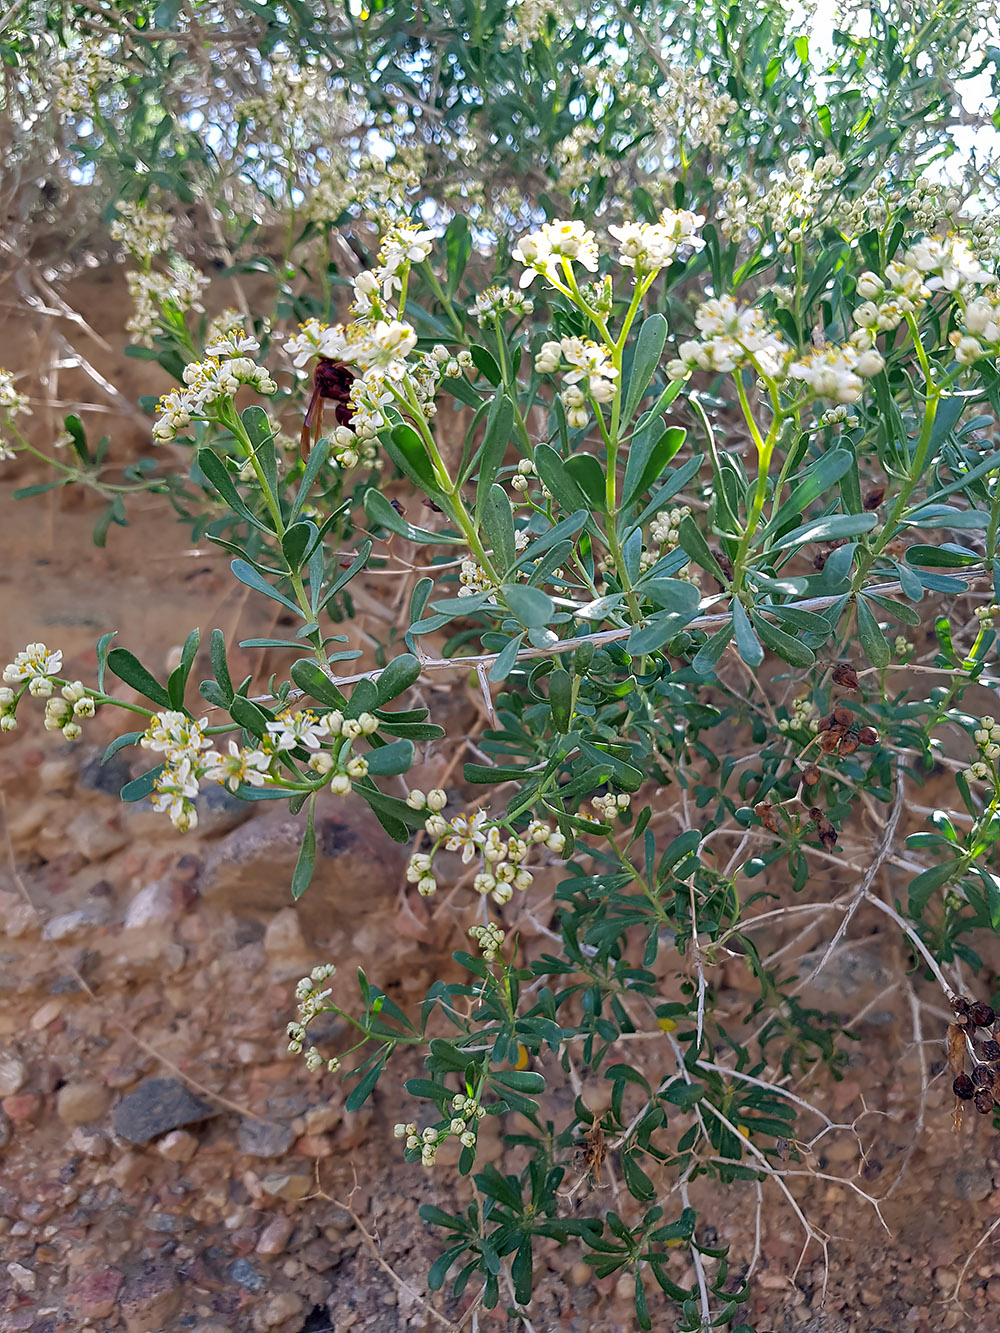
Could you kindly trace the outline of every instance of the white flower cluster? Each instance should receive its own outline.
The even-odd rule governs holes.
[[[14,416],[30,414],[27,397],[16,390],[13,373],[0,368],[0,424],[12,428]],[[14,451],[0,437],[0,462],[14,457]]]
[[[110,225],[110,233],[113,239],[120,242],[135,256],[142,259],[169,248],[174,224],[172,217],[161,211],[151,209],[144,204],[120,200],[117,206],[117,216]]]
[[[264,368],[257,365],[247,353],[258,351],[259,345],[254,338],[229,333],[212,346],[224,351],[224,356],[210,355],[203,361],[190,363],[183,372],[185,388],[172,391],[159,399],[158,417],[152,431],[154,440],[159,443],[170,442],[193,420],[217,420],[220,407],[227,405],[242,385],[248,385],[263,396],[277,392],[277,385]],[[238,355],[229,355],[238,348]]]
[[[516,493],[514,503],[518,503],[516,494],[525,494],[529,488],[529,479],[536,475],[536,469],[532,459],[522,459],[518,462],[516,470],[510,481],[511,488]]]
[[[949,336],[949,341],[954,348],[956,361],[963,365],[969,365],[984,357],[996,357],[1000,352],[1000,287],[995,286],[970,300],[960,315],[961,329],[953,331]]]
[[[331,988],[316,989],[336,973],[335,965],[328,963],[315,966],[309,976],[302,978],[297,984],[295,993],[299,1019],[288,1024],[286,1031],[289,1038],[288,1049],[292,1054],[302,1054],[309,1023],[320,1013],[330,1011],[331,1007],[323,1003],[331,993]],[[336,1072],[340,1066],[340,1060],[336,1056],[325,1059],[314,1045],[304,1051],[306,1067],[312,1072],[325,1065],[329,1073]]]
[[[188,261],[174,256],[167,271],[130,271],[126,276],[126,281],[135,306],[134,312],[126,322],[126,328],[135,335],[139,345],[151,346],[153,333],[158,326],[163,308],[172,308],[181,312],[202,310],[200,296],[209,279]]]
[[[53,105],[60,117],[70,117],[93,111],[94,98],[101,89],[118,75],[120,67],[98,39],[86,36],[70,51],[64,52],[52,69],[55,91]]]
[[[792,351],[776,327],[769,324],[763,312],[756,307],[739,305],[731,295],[705,301],[695,312],[695,323],[702,337],[682,342],[679,346],[677,358],[668,364],[667,371],[672,379],[680,379],[696,369],[718,372],[729,372],[744,366],[752,367],[760,375],[775,379],[783,378]]]
[[[839,404],[849,404],[858,401],[863,391],[863,380],[878,374],[885,368],[885,360],[873,346],[862,350],[852,343],[842,345],[832,344],[814,351],[791,363],[788,368],[789,376],[806,384],[817,397],[828,398]]]
[[[546,34],[550,18],[565,21],[569,15],[566,0],[516,0],[508,21],[504,43],[507,49],[517,45],[523,51],[527,51],[532,45]]]
[[[1000,614],[1000,605],[996,601],[982,606],[975,607],[974,614],[979,622],[979,626],[980,632],[992,629],[994,625],[995,617]]]
[[[856,415],[849,413],[844,405],[839,405],[828,409],[821,414],[817,420],[817,427],[824,428],[838,425],[842,425],[847,429],[854,429],[859,423],[859,419]]]
[[[558,184],[565,193],[574,194],[603,179],[608,179],[616,174],[616,160],[606,153],[590,149],[602,139],[602,133],[597,125],[581,122],[576,125],[570,133],[556,145],[553,151],[553,159],[559,169]]]
[[[462,558],[459,576],[460,584],[458,591],[458,597],[469,597],[481,592],[490,592],[495,594],[497,586],[484,569],[474,557],[469,556]],[[515,549],[518,553],[526,548],[530,539],[526,529],[518,529],[515,534]],[[489,605],[496,605],[496,596],[492,595],[488,600]]]
[[[479,326],[498,323],[506,314],[512,313],[521,319],[534,311],[534,302],[521,291],[516,291],[508,286],[491,286],[478,295],[470,313],[475,317]]]
[[[61,731],[64,738],[70,741],[78,741],[82,735],[82,728],[79,720],[93,718],[96,711],[95,699],[86,689],[80,680],[64,685],[60,691],[61,698],[51,695],[46,698],[44,725],[47,731]]]
[[[997,773],[996,762],[1000,757],[1000,725],[994,717],[986,715],[979,719],[979,728],[974,731],[973,738],[982,753],[983,759],[974,763],[962,772],[967,781],[992,779],[996,782]]]
[[[654,273],[665,267],[683,246],[696,251],[704,248],[705,242],[698,233],[705,220],[704,216],[685,210],[663,209],[658,223],[631,222],[609,226],[609,232],[618,242],[618,261],[622,266],[633,268],[637,279]]]
[[[685,505],[667,510],[663,510],[653,518],[649,531],[649,540],[659,548],[658,553],[651,550],[644,551],[640,559],[640,568],[645,560],[647,569],[653,565],[663,552],[663,548],[672,549],[677,546],[679,539],[679,527],[684,518],[690,516],[692,511],[690,506]]]
[[[13,731],[17,725],[15,713],[18,702],[26,690],[31,696],[49,699],[54,689],[53,679],[62,668],[62,650],[49,650],[44,643],[27,644],[25,649],[17,653],[13,661],[5,666],[2,673],[4,685],[0,687],[0,732]],[[71,732],[68,739],[77,739],[78,727],[76,733]],[[66,719],[67,724],[71,722],[72,715],[71,710]],[[75,693],[70,703],[76,703]],[[19,685],[20,689],[16,690],[10,687]]]
[[[444,809],[443,792],[432,792],[426,799],[421,792],[411,792],[406,802],[413,808],[430,808],[432,812],[425,822],[425,830],[434,843],[429,853],[416,852],[411,856],[406,873],[407,882],[415,883],[421,896],[432,896],[439,886],[433,872],[434,858],[439,850],[461,851],[463,864],[467,864],[479,856],[482,869],[475,876],[473,889],[483,896],[490,895],[499,906],[511,900],[514,889],[525,891],[533,881],[533,875],[522,865],[532,847],[542,846],[559,855],[565,847],[565,836],[544,821],[532,820],[523,837],[503,832],[482,808],[470,816],[460,815],[447,819],[439,812]]]
[[[539,273],[561,290],[567,291],[567,281],[575,282],[572,272],[572,264],[578,263],[589,272],[597,272],[599,255],[594,232],[587,229],[581,220],[546,222],[539,230],[522,237],[513,251],[513,258],[527,267],[520,280],[520,287],[527,287]]]
[[[799,152],[789,158],[787,172],[779,172],[765,189],[747,178],[734,186],[727,180],[716,181],[716,189],[725,196],[725,214],[721,224],[723,232],[731,240],[742,241],[752,234],[760,236],[774,235],[779,252],[785,254],[804,240],[821,211],[821,207],[845,169],[843,161],[832,155],[821,156],[810,166],[807,152]]]
[[[628,793],[608,793],[591,798],[591,805],[597,812],[599,817],[606,823],[612,823],[619,815],[624,813],[630,806],[631,798]]]
[[[428,1126],[419,1132],[416,1122],[396,1123],[393,1132],[395,1139],[405,1139],[405,1149],[410,1152],[419,1152],[422,1165],[429,1168],[434,1166],[438,1150],[449,1136],[457,1137],[464,1148],[474,1149],[477,1141],[476,1125],[485,1115],[485,1109],[473,1098],[457,1093],[452,1102],[453,1118],[446,1124],[442,1123],[438,1127]]]
[[[491,921],[483,925],[476,925],[470,928],[468,934],[474,939],[481,950],[484,960],[488,963],[494,962],[501,947],[506,937],[504,930]]]
[[[805,730],[817,735],[819,728],[818,724],[819,712],[818,708],[808,697],[804,696],[794,700],[791,718],[780,719],[778,723],[779,730],[784,733],[791,731]]]
[[[662,69],[666,82],[653,89],[636,89],[646,106],[658,136],[662,136],[672,148],[679,164],[681,150],[688,160],[702,147],[716,153],[722,145],[722,127],[737,109],[737,103],[729,94],[718,91],[708,79],[692,68],[669,64]]]
[[[567,422],[571,428],[584,428],[590,422],[590,414],[587,408],[588,398],[600,404],[611,402],[614,397],[619,371],[611,362],[609,349],[589,339],[568,337],[558,341],[552,340],[544,342],[534,358],[534,368],[538,374],[552,374],[562,369],[564,387],[559,396],[566,410]]]

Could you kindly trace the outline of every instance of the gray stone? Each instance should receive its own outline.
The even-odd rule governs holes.
[[[987,1167],[979,1165],[956,1168],[952,1174],[950,1182],[946,1184],[947,1191],[954,1197],[970,1201],[982,1201],[993,1191],[993,1174]]]
[[[154,1077],[146,1080],[136,1091],[123,1098],[116,1106],[113,1117],[114,1132],[121,1138],[135,1144],[143,1144],[171,1130],[207,1119],[218,1113],[215,1106],[192,1093],[184,1083],[176,1079]]]
[[[285,1124],[278,1124],[266,1121],[245,1118],[240,1121],[237,1132],[237,1147],[239,1152],[246,1155],[265,1159],[281,1157],[287,1153],[293,1143],[294,1135],[292,1128]]]
[[[129,763],[121,752],[113,757],[105,764],[100,763],[103,751],[97,750],[81,765],[78,776],[78,782],[83,787],[118,798],[122,787],[132,779]]]
[[[267,1285],[267,1279],[262,1275],[244,1258],[239,1258],[233,1263],[228,1271],[231,1279],[239,1285],[250,1291],[257,1292],[262,1291]]]
[[[0,1109],[0,1151],[6,1148],[10,1142],[12,1137],[12,1128],[10,1118]]]
[[[166,1266],[152,1265],[140,1273],[128,1278],[119,1299],[119,1309],[125,1320],[128,1333],[159,1333],[179,1310],[183,1294],[177,1275]]]
[[[13,1056],[0,1055],[0,1097],[10,1096],[20,1092],[24,1085],[26,1078],[26,1071],[23,1061]]]

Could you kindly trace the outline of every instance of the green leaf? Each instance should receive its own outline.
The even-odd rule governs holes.
[[[481,522],[492,551],[494,563],[501,574],[506,574],[514,563],[516,554],[514,525],[511,505],[506,493],[500,485],[492,484],[481,508]]]
[[[281,540],[282,552],[291,572],[297,573],[304,562],[305,556],[318,532],[315,524],[310,521],[300,521],[287,528]]]
[[[189,633],[183,647],[180,662],[168,679],[167,692],[174,709],[183,710],[186,685],[200,642],[200,632],[196,629]]]
[[[433,532],[416,527],[405,520],[379,491],[371,488],[365,492],[363,504],[366,513],[372,522],[418,544],[463,544],[465,539],[455,532]]]
[[[539,444],[534,450],[534,462],[539,479],[550,492],[561,509],[568,514],[582,509],[589,513],[591,506],[587,496],[566,469],[565,463],[556,451],[546,444]]]
[[[515,665],[518,653],[524,641],[524,634],[522,633],[509,640],[498,656],[487,675],[491,682],[496,683],[503,681]]]
[[[878,516],[874,513],[829,515],[810,520],[782,536],[774,545],[773,549],[782,550],[812,542],[822,542],[855,536],[870,530],[878,524]]]
[[[512,435],[514,422],[514,406],[507,394],[501,394],[494,402],[488,416],[482,445],[479,454],[479,467],[475,514],[477,525],[480,519],[482,508],[501,466]]]
[[[483,376],[494,386],[500,385],[502,374],[496,360],[486,347],[474,343],[470,349],[470,353],[473,363]]]
[[[752,668],[759,666],[764,658],[764,650],[754,631],[743,605],[738,597],[733,597],[731,603],[736,644],[738,653],[744,662]]]
[[[162,763],[124,785],[119,795],[125,803],[133,803],[146,798],[152,793],[156,779],[163,771],[166,765]]]
[[[553,670],[548,677],[548,689],[550,709],[553,729],[558,732],[565,733],[569,731],[572,711],[573,678],[568,671],[561,667]]]
[[[643,494],[660,478],[669,462],[679,450],[686,437],[685,428],[670,426],[656,438],[652,425],[646,430],[636,434],[629,446],[623,485],[621,508],[626,509]]]
[[[491,1071],[489,1078],[493,1084],[512,1091],[528,1095],[538,1095],[545,1091],[545,1079],[539,1072],[526,1071]]]
[[[450,506],[440,486],[425,444],[417,433],[408,425],[400,424],[380,433],[379,438],[392,459],[419,489],[450,513]]]
[[[336,577],[323,596],[321,605],[317,610],[322,610],[365,566],[371,553],[373,543],[371,539],[366,539],[361,545],[357,554],[351,564]]]
[[[543,627],[549,624],[554,614],[555,608],[551,598],[539,589],[528,585],[505,584],[500,587],[500,592],[513,615],[526,627]]]
[[[96,647],[97,667],[97,688],[99,692],[104,693],[104,684],[109,648],[114,637],[116,637],[117,631],[112,631],[101,637]]]
[[[114,648],[107,655],[107,665],[114,674],[145,697],[164,709],[169,709],[173,706],[168,693],[164,687],[138,660],[130,651],[122,648]]]
[[[621,421],[625,427],[630,422],[660,361],[667,336],[667,320],[660,314],[653,314],[644,320],[640,328],[625,390]]]
[[[101,765],[105,764],[122,749],[135,743],[144,735],[144,731],[134,731],[119,736],[108,745],[101,758]]]
[[[350,1093],[345,1102],[345,1109],[350,1112],[358,1110],[369,1098],[386,1066],[387,1057],[383,1055],[372,1066]]]
[[[908,914],[918,920],[922,915],[932,893],[950,882],[958,869],[959,862],[953,859],[919,873],[909,884],[908,901]]]
[[[731,618],[700,647],[692,660],[691,665],[696,674],[706,676],[712,673],[732,640],[734,633],[733,622]]]
[[[420,664],[416,657],[408,653],[403,654],[389,662],[377,679],[376,683],[378,703],[380,707],[401,694],[416,682],[420,674]]]
[[[216,682],[227,700],[233,697],[234,691],[228,669],[225,638],[221,630],[217,628],[212,631],[210,638],[210,654],[212,667]]]
[[[791,665],[801,667],[811,666],[815,661],[815,652],[800,640],[773,625],[760,615],[751,612],[752,624],[766,647]]]
[[[889,665],[892,656],[890,647],[881,630],[875,617],[869,608],[864,598],[860,597],[857,600],[857,613],[859,637],[866,656],[873,666],[883,668]]]
[[[580,453],[572,456],[564,462],[565,472],[578,486],[589,502],[592,509],[603,514],[607,510],[606,481],[605,469],[595,456],[587,453]]]
[[[845,449],[839,448],[822,455],[813,462],[806,477],[796,485],[763,531],[767,534],[778,529],[794,515],[803,512],[841,478],[856,463],[852,453]]]
[[[277,496],[277,464],[275,452],[275,434],[267,414],[260,406],[254,405],[247,408],[240,414],[240,418],[254,448],[255,455],[262,468],[271,496]]]
[[[316,839],[314,821],[315,793],[309,801],[305,832],[293,874],[291,888],[293,899],[297,900],[303,896],[311,881],[314,872],[316,859]]]
[[[923,566],[929,568],[960,568],[981,563],[982,557],[973,550],[950,543],[944,543],[939,546],[914,545],[908,548],[905,554],[905,561],[912,566]]]
[[[74,414],[69,414],[64,419],[64,425],[67,432],[70,436],[71,445],[80,462],[86,466],[91,462],[87,445],[84,427],[79,417]]]
[[[260,531],[268,532],[272,530],[257,517],[242,499],[230,474],[223,461],[210,449],[205,448],[198,450],[196,456],[197,466],[231,510]]]
[[[394,776],[407,772],[412,765],[414,756],[414,746],[412,740],[400,739],[373,750],[367,756],[369,774],[375,776]]]
[[[321,470],[327,461],[329,455],[330,441],[326,436],[320,438],[310,450],[299,488],[289,518],[290,523],[294,522],[302,508]]]
[[[244,559],[236,559],[231,562],[231,570],[240,582],[254,590],[284,606],[300,618],[304,618],[302,610],[287,597],[273,588],[261,574]]]
[[[711,552],[701,532],[689,514],[682,519],[678,529],[678,539],[681,547],[695,563],[713,575],[725,585],[729,582],[715,557]]]

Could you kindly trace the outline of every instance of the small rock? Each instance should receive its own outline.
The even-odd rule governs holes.
[[[26,1078],[26,1070],[22,1061],[16,1057],[0,1055],[0,1098],[11,1096],[21,1091]]]
[[[228,1271],[230,1278],[239,1285],[250,1291],[259,1292],[267,1286],[267,1279],[263,1276],[244,1258],[239,1258],[231,1266]]]
[[[10,1142],[12,1135],[12,1130],[11,1121],[5,1113],[0,1110],[0,1150],[6,1148]]]
[[[86,1080],[67,1084],[58,1091],[56,1105],[59,1118],[66,1124],[75,1126],[92,1123],[102,1118],[107,1111],[111,1100],[110,1092],[106,1085],[93,1080]]]
[[[301,1298],[289,1291],[272,1294],[253,1314],[253,1333],[265,1333],[269,1330],[285,1323],[289,1320],[301,1315],[304,1307]]]
[[[17,1262],[12,1262],[7,1265],[7,1272],[15,1287],[24,1292],[33,1292],[36,1287],[36,1275],[32,1270]]]
[[[185,1163],[191,1160],[198,1150],[198,1139],[190,1133],[183,1130],[174,1130],[164,1136],[159,1142],[157,1146],[159,1152],[166,1160]]]
[[[130,836],[118,822],[117,814],[107,819],[96,818],[93,811],[87,810],[82,812],[63,830],[63,841],[91,862],[104,860],[127,845]]]
[[[42,1098],[36,1095],[24,1093],[5,1098],[0,1103],[0,1107],[10,1120],[16,1123],[23,1123],[33,1121],[39,1114],[42,1104]]]
[[[82,1318],[91,1320],[108,1318],[114,1311],[118,1291],[123,1281],[123,1273],[111,1267],[91,1270],[79,1278],[70,1288],[66,1297],[67,1303],[75,1309]]]
[[[96,904],[54,917],[46,923],[42,933],[44,939],[56,942],[65,942],[84,934],[96,927],[104,925],[108,918],[108,908],[104,903]]]
[[[294,1134],[291,1126],[265,1121],[246,1119],[240,1121],[237,1132],[237,1147],[239,1152],[245,1155],[261,1158],[278,1158],[287,1153],[293,1142]]]
[[[165,1267],[154,1266],[128,1279],[120,1297],[119,1307],[129,1333],[160,1333],[179,1310],[182,1298],[182,1290],[176,1274]]]
[[[956,1273],[952,1270],[945,1267],[937,1267],[933,1273],[933,1279],[935,1284],[940,1291],[949,1292],[953,1291],[956,1283]]]
[[[986,1289],[986,1295],[989,1302],[995,1305],[1000,1303],[1000,1278],[994,1277],[987,1282]]]
[[[183,897],[171,880],[163,879],[150,884],[141,889],[129,903],[124,922],[125,929],[140,929],[151,926],[167,924],[176,921],[181,914],[183,905]]]
[[[52,1024],[62,1014],[63,1004],[62,999],[53,999],[44,1004],[34,1013],[29,1021],[29,1025],[33,1031],[40,1032]]]
[[[293,1218],[282,1216],[277,1216],[263,1230],[256,1244],[256,1253],[263,1255],[275,1256],[283,1253],[294,1229],[295,1223]]]
[[[305,1114],[305,1125],[307,1134],[312,1135],[324,1134],[335,1128],[342,1118],[342,1109],[329,1104],[310,1108]]]
[[[91,1127],[74,1129],[70,1139],[70,1144],[74,1151],[80,1152],[87,1156],[99,1159],[104,1157],[109,1153],[110,1145],[107,1135],[102,1132]]]
[[[134,1092],[123,1098],[115,1108],[113,1119],[114,1133],[134,1144],[143,1144],[162,1134],[185,1125],[202,1121],[216,1114],[216,1107],[193,1093],[179,1079],[149,1078]]]
[[[278,912],[268,924],[264,936],[264,947],[268,954],[282,956],[298,956],[307,954],[307,948],[296,911],[289,907]]]
[[[971,1201],[980,1201],[992,1192],[993,1186],[992,1172],[984,1166],[969,1166],[957,1168],[951,1175],[948,1191],[953,1197]]]
[[[315,1159],[324,1159],[332,1156],[334,1151],[332,1141],[328,1136],[322,1135],[315,1136],[305,1135],[298,1140],[295,1147],[296,1152],[303,1156]]]
[[[301,1199],[310,1191],[313,1185],[313,1177],[303,1172],[290,1172],[281,1174],[274,1174],[264,1177],[260,1182],[260,1189],[269,1196],[291,1202]]]

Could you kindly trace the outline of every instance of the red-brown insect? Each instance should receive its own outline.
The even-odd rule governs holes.
[[[313,379],[313,390],[302,425],[300,451],[303,458],[307,458],[311,450],[322,434],[324,407],[324,402],[328,400],[336,403],[335,414],[337,425],[350,426],[352,417],[350,393],[355,377],[353,370],[344,363],[321,357],[317,363]]]

